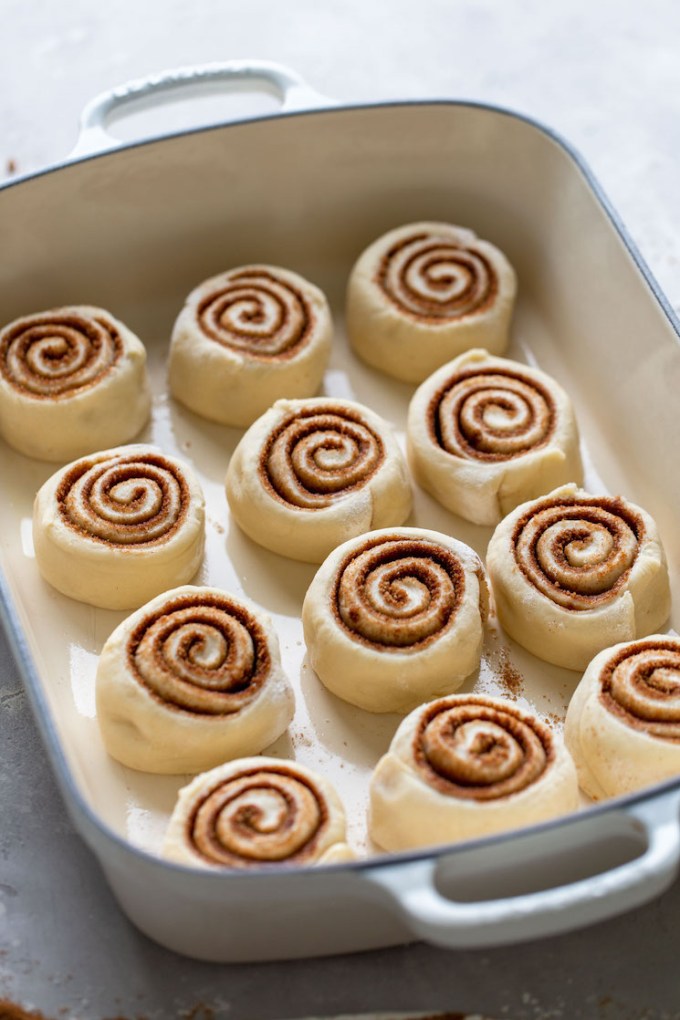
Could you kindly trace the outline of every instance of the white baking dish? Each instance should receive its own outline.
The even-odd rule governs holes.
[[[545,129],[505,110],[451,102],[411,102],[340,108],[317,96],[288,71],[268,64],[231,64],[159,76],[101,97],[87,108],[76,156],[63,165],[0,189],[0,320],[64,303],[104,305],[141,335],[148,346],[156,396],[152,425],[143,437],[194,463],[206,491],[209,516],[207,557],[199,580],[244,592],[273,613],[300,706],[290,734],[272,749],[329,773],[349,807],[351,840],[363,850],[367,775],[396,728],[397,718],[372,716],[339,702],[321,688],[305,664],[298,612],[314,569],[257,549],[229,521],[223,490],[224,472],[240,433],[206,423],[177,407],[165,395],[165,361],[170,328],[186,294],[199,280],[238,263],[263,260],[296,269],[327,290],[336,314],[337,338],[325,390],[364,401],[403,430],[410,387],[387,380],[351,357],[342,335],[342,299],[349,267],[364,245],[392,226],[423,218],[465,223],[503,248],[517,268],[521,289],[510,355],[541,365],[571,392],[582,427],[589,489],[623,493],[657,517],[669,555],[676,606],[680,576],[680,539],[673,517],[680,500],[680,466],[673,454],[680,435],[680,404],[666,395],[680,391],[680,351],[677,322],[580,158]],[[623,911],[660,893],[676,875],[680,856],[680,780],[553,823],[481,842],[416,854],[371,856],[351,864],[279,873],[200,873],[164,862],[155,852],[182,777],[148,776],[122,768],[104,753],[93,714],[96,654],[122,614],[92,609],[61,596],[41,581],[31,555],[30,520],[33,495],[54,467],[27,459],[1,445],[0,554],[3,617],[70,814],[99,861],[123,909],[146,934],[181,953],[212,960],[261,960],[377,947],[421,937],[442,945],[469,947],[522,940],[575,927]],[[217,80],[260,85],[282,96],[283,113],[125,146],[115,144],[105,129],[108,115],[172,86]],[[579,677],[541,663],[497,634],[488,639],[481,671],[464,688],[517,696],[555,723]],[[484,553],[490,530],[461,522],[419,493],[411,523],[450,531]],[[522,678],[507,685],[507,656]]]

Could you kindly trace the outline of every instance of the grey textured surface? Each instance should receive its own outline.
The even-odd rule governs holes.
[[[550,4],[534,0],[423,0],[419,3],[293,0],[289,3],[151,0],[143,6],[128,0],[95,3],[3,0],[0,45],[0,170],[29,171],[63,158],[74,142],[78,111],[94,93],[128,79],[169,66],[245,57],[273,59],[293,66],[319,91],[346,101],[439,95],[496,102],[535,116],[564,134],[590,163],[673,305],[680,306],[680,204],[677,181],[680,154],[680,8],[669,0],[652,0],[643,6],[628,0],[563,0]],[[654,904],[584,932],[529,945],[481,952],[448,952],[421,945],[333,959],[264,965],[212,966],[176,958],[139,935],[117,911],[96,863],[72,829],[57,791],[9,650],[0,637],[0,996],[51,1016],[100,1020],[107,1017],[225,1017],[250,1020],[385,1009],[480,1011],[501,1018],[680,1018],[677,946],[680,939],[680,883]]]

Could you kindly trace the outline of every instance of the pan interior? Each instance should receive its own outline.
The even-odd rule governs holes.
[[[656,516],[669,556],[677,606],[680,538],[672,513],[680,503],[680,467],[671,445],[680,435],[680,404],[668,396],[680,392],[680,350],[674,329],[583,170],[558,142],[530,123],[500,112],[473,106],[434,103],[342,110],[260,120],[165,139],[61,168],[0,191],[0,233],[5,253],[0,270],[0,317],[4,324],[19,315],[76,302],[101,305],[128,324],[147,344],[155,397],[152,423],[140,438],[192,462],[203,484],[208,507],[207,554],[198,581],[247,595],[272,613],[281,641],[284,664],[296,688],[298,709],[290,731],[269,753],[297,759],[331,777],[347,806],[351,841],[360,852],[369,851],[365,830],[367,776],[391,739],[399,717],[369,715],[336,699],[319,684],[306,662],[298,614],[315,567],[284,559],[254,546],[229,519],[223,486],[226,467],[241,432],[208,423],[179,407],[166,393],[166,363],[170,331],[187,293],[205,277],[250,261],[280,264],[300,272],[326,291],[333,307],[336,334],[323,392],[359,400],[393,422],[403,442],[407,404],[413,389],[366,367],[349,352],[343,330],[344,291],[351,264],[366,245],[391,227],[417,220],[444,220],[469,226],[504,250],[519,273],[519,298],[508,356],[537,365],[555,376],[571,395],[581,426],[588,490],[623,494]],[[0,445],[2,564],[58,736],[58,754],[82,796],[103,822],[137,846],[156,852],[183,776],[161,777],[132,772],[108,758],[101,745],[95,717],[94,674],[101,645],[124,614],[95,609],[64,598],[40,580],[33,555],[30,524],[33,496],[55,467],[27,459]],[[540,662],[496,631],[489,632],[480,671],[462,689],[509,696],[558,728],[579,675]],[[409,524],[449,532],[484,554],[492,530],[456,519],[419,491]]]

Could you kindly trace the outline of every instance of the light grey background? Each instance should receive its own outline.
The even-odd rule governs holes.
[[[79,111],[91,96],[118,83],[169,67],[236,58],[272,59],[292,66],[322,93],[346,101],[417,97],[466,98],[498,103],[536,117],[566,136],[591,165],[674,307],[680,308],[680,5],[665,0],[437,0],[305,0],[236,2],[163,0],[53,3],[45,0],[0,0],[0,177],[31,171],[64,158],[75,142]],[[97,1020],[115,1017],[272,1020],[310,1014],[391,1009],[482,1011],[500,1018],[601,1018],[607,1020],[680,1017],[680,884],[650,906],[578,934],[495,951],[451,953],[420,945],[362,955],[282,964],[219,966],[192,963],[165,952],[134,931],[115,906],[94,861],[74,833],[64,811],[7,647],[0,637],[0,995],[51,1016]]]

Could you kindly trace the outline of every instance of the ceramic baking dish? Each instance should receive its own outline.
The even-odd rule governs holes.
[[[226,465],[240,433],[204,422],[173,403],[166,394],[165,366],[170,328],[187,292],[202,279],[231,266],[253,261],[283,264],[304,274],[327,291],[338,328],[324,392],[362,400],[393,422],[401,438],[411,389],[363,366],[348,352],[342,330],[343,295],[349,269],[364,245],[393,226],[425,218],[464,223],[502,247],[518,270],[520,293],[509,354],[553,373],[571,393],[582,428],[589,490],[624,494],[656,516],[669,554],[676,607],[680,574],[680,534],[673,519],[680,503],[680,468],[674,448],[680,434],[680,404],[666,395],[680,391],[678,324],[601,192],[577,155],[545,128],[509,111],[468,103],[434,101],[339,107],[318,96],[287,70],[268,64],[229,64],[164,74],[102,96],[87,107],[75,156],[63,165],[8,183],[0,191],[0,316],[3,323],[28,312],[71,303],[101,304],[131,326],[148,345],[155,395],[153,422],[143,437],[192,462],[206,490],[209,520],[206,562],[198,580],[247,594],[275,616],[286,666],[297,688],[298,710],[290,731],[270,752],[296,758],[330,775],[348,806],[351,840],[363,856],[356,863],[275,873],[202,873],[166,863],[156,854],[181,778],[134,774],[106,757],[96,726],[93,683],[97,654],[122,614],[89,608],[59,595],[40,579],[33,556],[30,521],[33,495],[54,468],[0,448],[2,613],[71,818],[97,858],[125,913],[149,936],[181,953],[221,962],[344,952],[423,938],[449,947],[472,947],[522,940],[587,924],[656,896],[673,880],[680,860],[680,781],[584,810],[560,821],[471,844],[402,855],[373,855],[365,840],[366,779],[397,725],[397,716],[372,716],[340,702],[322,688],[305,661],[298,613],[314,569],[256,548],[229,520],[223,487]],[[131,144],[117,143],[106,130],[111,117],[185,86],[237,83],[279,95],[281,111]],[[510,696],[558,726],[578,675],[542,664],[495,632],[489,636],[480,671],[463,688]],[[455,519],[420,492],[410,524],[452,532],[484,554],[490,531]]]

